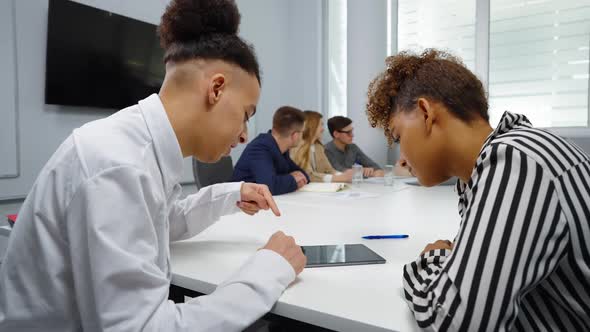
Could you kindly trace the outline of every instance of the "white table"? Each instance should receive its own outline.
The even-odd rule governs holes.
[[[453,239],[458,229],[460,219],[457,210],[457,198],[452,186],[425,188],[406,185],[398,181],[393,188],[375,184],[365,184],[351,190],[380,194],[380,197],[346,201],[322,194],[300,192],[275,197],[283,215],[278,219],[266,211],[252,218],[241,213],[225,217],[196,237],[172,245],[172,284],[202,293],[209,294],[219,284],[226,279],[259,248],[264,245],[271,234],[279,229],[293,236],[299,245],[342,244],[363,243],[386,259],[387,264],[305,269],[280,298],[271,312],[275,314],[337,331],[419,331],[403,297],[402,278],[402,266],[415,259],[427,243],[440,239]],[[360,236],[372,234],[398,234],[410,234],[409,239],[363,240]]]

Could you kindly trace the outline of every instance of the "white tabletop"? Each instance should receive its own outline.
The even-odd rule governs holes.
[[[225,217],[193,239],[171,245],[172,257],[173,284],[203,293],[211,293],[215,287],[226,279],[259,248],[264,245],[272,233],[279,230],[293,236],[300,245],[346,244],[363,243],[387,260],[387,264],[337,267],[309,268],[304,270],[297,279],[283,294],[271,312],[276,314],[338,331],[419,331],[403,297],[402,280],[402,266],[415,259],[427,243],[440,239],[453,239],[458,229],[460,219],[457,210],[457,197],[451,185],[429,188],[406,185],[397,180],[394,187],[386,187],[382,184],[364,184],[351,191],[376,194],[380,196],[352,200],[330,194],[306,193],[299,192],[275,197],[283,215],[279,219],[265,211],[252,218],[241,213]],[[409,239],[363,240],[361,236],[371,234],[410,234]]]

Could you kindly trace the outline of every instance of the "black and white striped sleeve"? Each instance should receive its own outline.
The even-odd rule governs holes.
[[[462,215],[462,222],[453,250],[434,250],[421,255],[416,261],[406,265],[403,270],[405,297],[420,327],[427,330],[444,331],[509,331],[515,322],[522,296],[553,270],[567,246],[568,230],[559,202],[552,177],[548,175],[538,163],[511,145],[501,144],[491,144],[486,147],[478,160],[471,186],[466,193],[465,210]]]

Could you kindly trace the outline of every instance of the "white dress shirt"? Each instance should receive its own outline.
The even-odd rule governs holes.
[[[235,203],[240,200],[240,183],[220,184],[204,188],[183,200],[179,200],[183,159],[179,145],[159,97],[154,95],[107,118],[89,123],[74,131],[61,145],[42,170],[23,205],[10,238],[5,259],[0,267],[0,331],[240,331],[268,311],[295,277],[295,272],[289,263],[277,253],[267,250],[260,250],[228,280],[220,285],[212,294],[196,298],[184,304],[175,304],[167,299],[171,279],[169,242],[190,238],[205,229],[223,215],[239,211]]]

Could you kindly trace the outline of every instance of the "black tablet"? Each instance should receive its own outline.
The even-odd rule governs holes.
[[[362,244],[347,244],[343,245],[329,245],[307,246],[302,246],[302,249],[307,258],[307,262],[306,267],[342,266],[347,265],[384,264],[386,260],[364,245]]]

